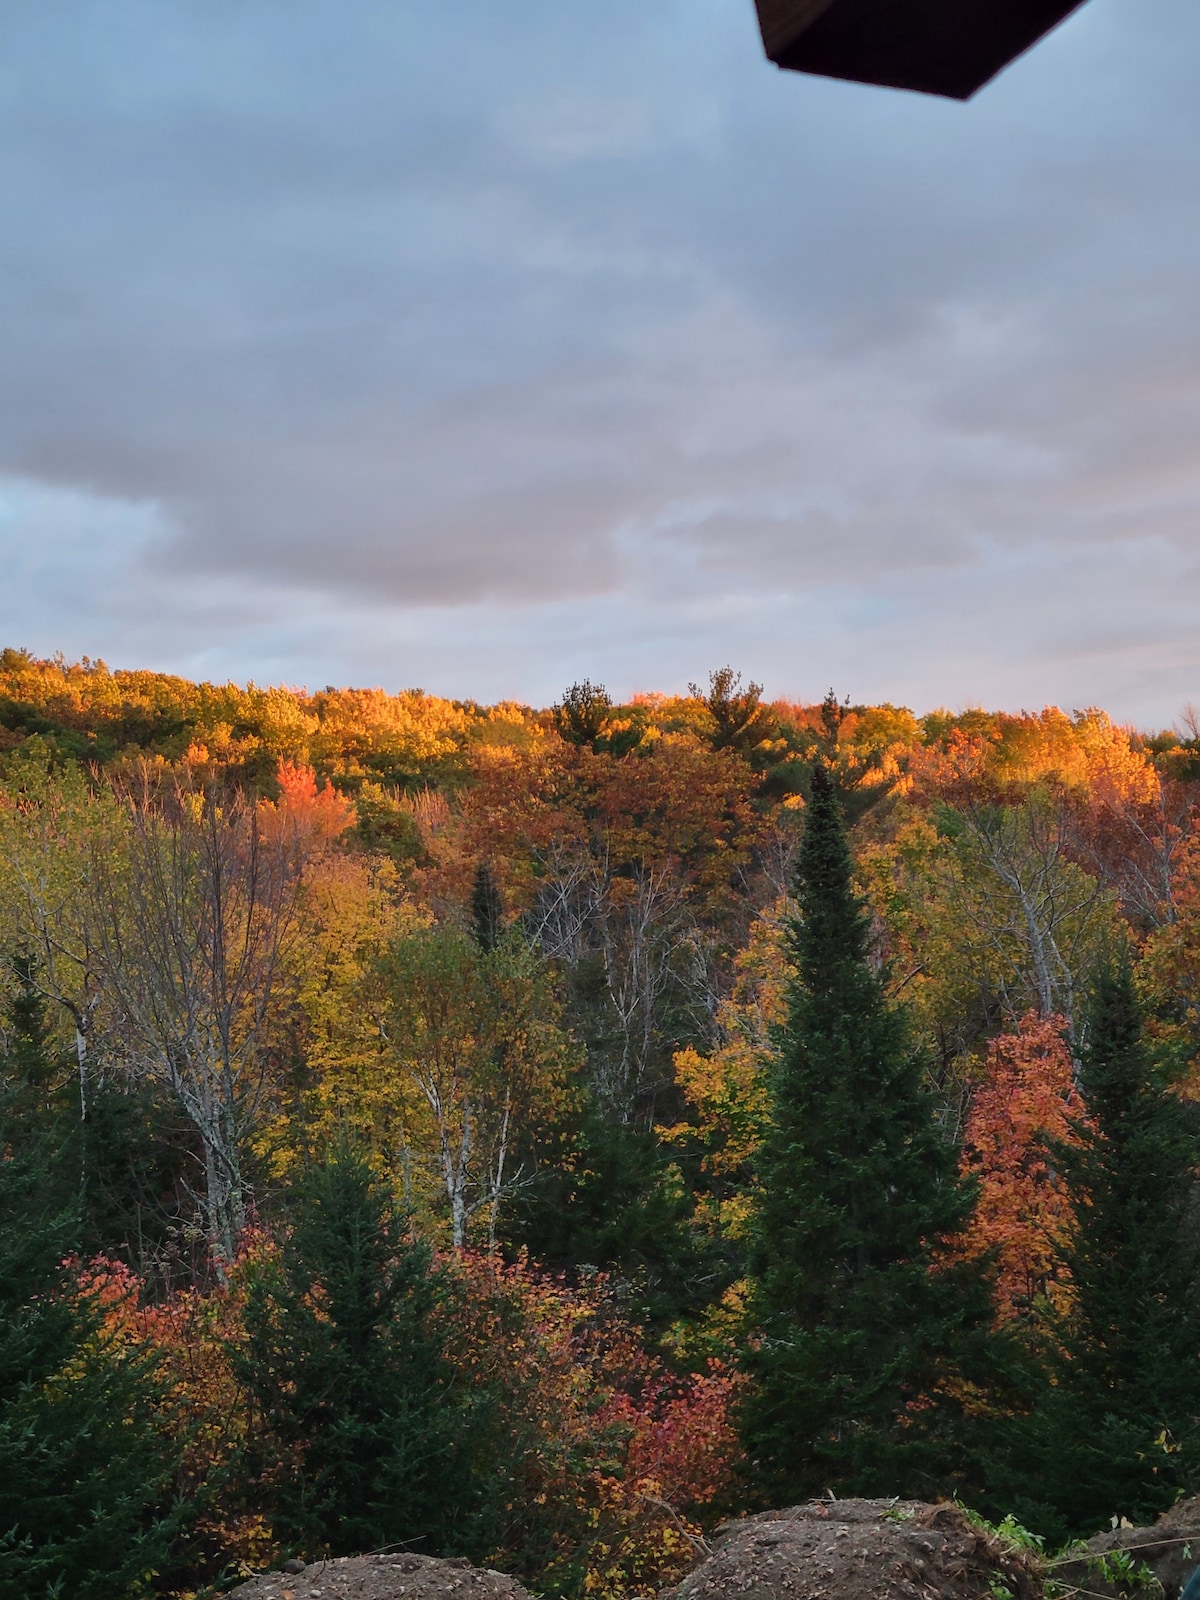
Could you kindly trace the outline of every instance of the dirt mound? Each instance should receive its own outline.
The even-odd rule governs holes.
[[[1090,1595],[1105,1597],[1140,1593],[1155,1594],[1160,1589],[1166,1600],[1176,1600],[1200,1561],[1200,1495],[1178,1503],[1149,1527],[1135,1527],[1125,1524],[1096,1535],[1080,1547],[1080,1560],[1054,1563],[1053,1577],[1061,1582],[1078,1586]],[[1130,1555],[1132,1567],[1121,1571],[1121,1565],[1105,1558],[1124,1553]],[[1153,1581],[1138,1580],[1135,1569],[1149,1567]]]
[[[673,1590],[674,1600],[869,1600],[1020,1600],[1041,1600],[1042,1584],[1034,1562],[972,1525],[958,1506],[887,1500],[830,1500],[763,1514],[721,1526],[713,1553]]]
[[[513,1579],[496,1571],[475,1569],[464,1559],[437,1559],[410,1553],[396,1553],[314,1562],[298,1572],[277,1572],[258,1576],[230,1592],[241,1600],[532,1600],[527,1591]]]

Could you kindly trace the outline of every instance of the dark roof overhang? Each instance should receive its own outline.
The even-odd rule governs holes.
[[[964,100],[1083,4],[1085,0],[755,0],[766,53],[780,68],[939,95]]]

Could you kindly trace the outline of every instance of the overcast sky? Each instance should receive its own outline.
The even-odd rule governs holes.
[[[1104,705],[1122,719],[1168,725],[1200,692],[1200,10],[1197,0],[1094,0],[968,105],[779,73],[763,59],[750,0],[3,0],[0,53],[0,641],[223,679],[369,684],[544,703],[585,674],[615,693],[681,687],[727,661],[780,696],[817,699],[830,684],[858,699],[955,706]]]

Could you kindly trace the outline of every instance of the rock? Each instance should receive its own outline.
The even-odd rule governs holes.
[[[238,1600],[533,1600],[517,1581],[499,1572],[474,1569],[464,1559],[443,1560],[407,1552],[312,1562],[288,1562],[282,1571],[260,1575],[230,1592]]]
[[[283,1564],[282,1571],[284,1574],[295,1575],[302,1573],[306,1567],[306,1563],[298,1558],[293,1558],[288,1560]]]

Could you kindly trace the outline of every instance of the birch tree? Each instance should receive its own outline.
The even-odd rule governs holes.
[[[97,977],[119,1022],[116,1044],[129,1071],[162,1083],[177,1099],[198,1133],[204,1164],[202,1207],[212,1256],[219,1271],[233,1256],[246,1221],[245,1144],[263,1109],[268,1083],[267,1026],[280,984],[285,947],[294,930],[311,833],[276,813],[265,816],[241,795],[220,796],[181,784],[160,798],[147,791],[125,798],[126,846],[119,859],[93,848],[86,885],[85,914]]]
[[[953,848],[942,860],[961,947],[990,974],[1008,1021],[1015,1024],[1031,1005],[1043,1019],[1062,1013],[1072,1026],[1079,998],[1112,931],[1117,898],[1072,858],[1068,817],[1060,796],[1046,789],[1032,789],[1021,804],[968,803],[942,810],[938,826]]]
[[[425,1176],[439,1192],[448,1217],[451,1246],[458,1252],[467,1245],[475,1219],[485,1219],[488,1246],[495,1247],[502,1202],[533,1175],[519,1148],[528,1149],[530,1131],[557,1112],[567,1091],[573,1050],[559,1026],[543,965],[515,931],[504,935],[490,953],[452,925],[419,930],[395,941],[379,964],[376,999],[385,1065],[397,1080],[397,1156],[412,1181]]]

